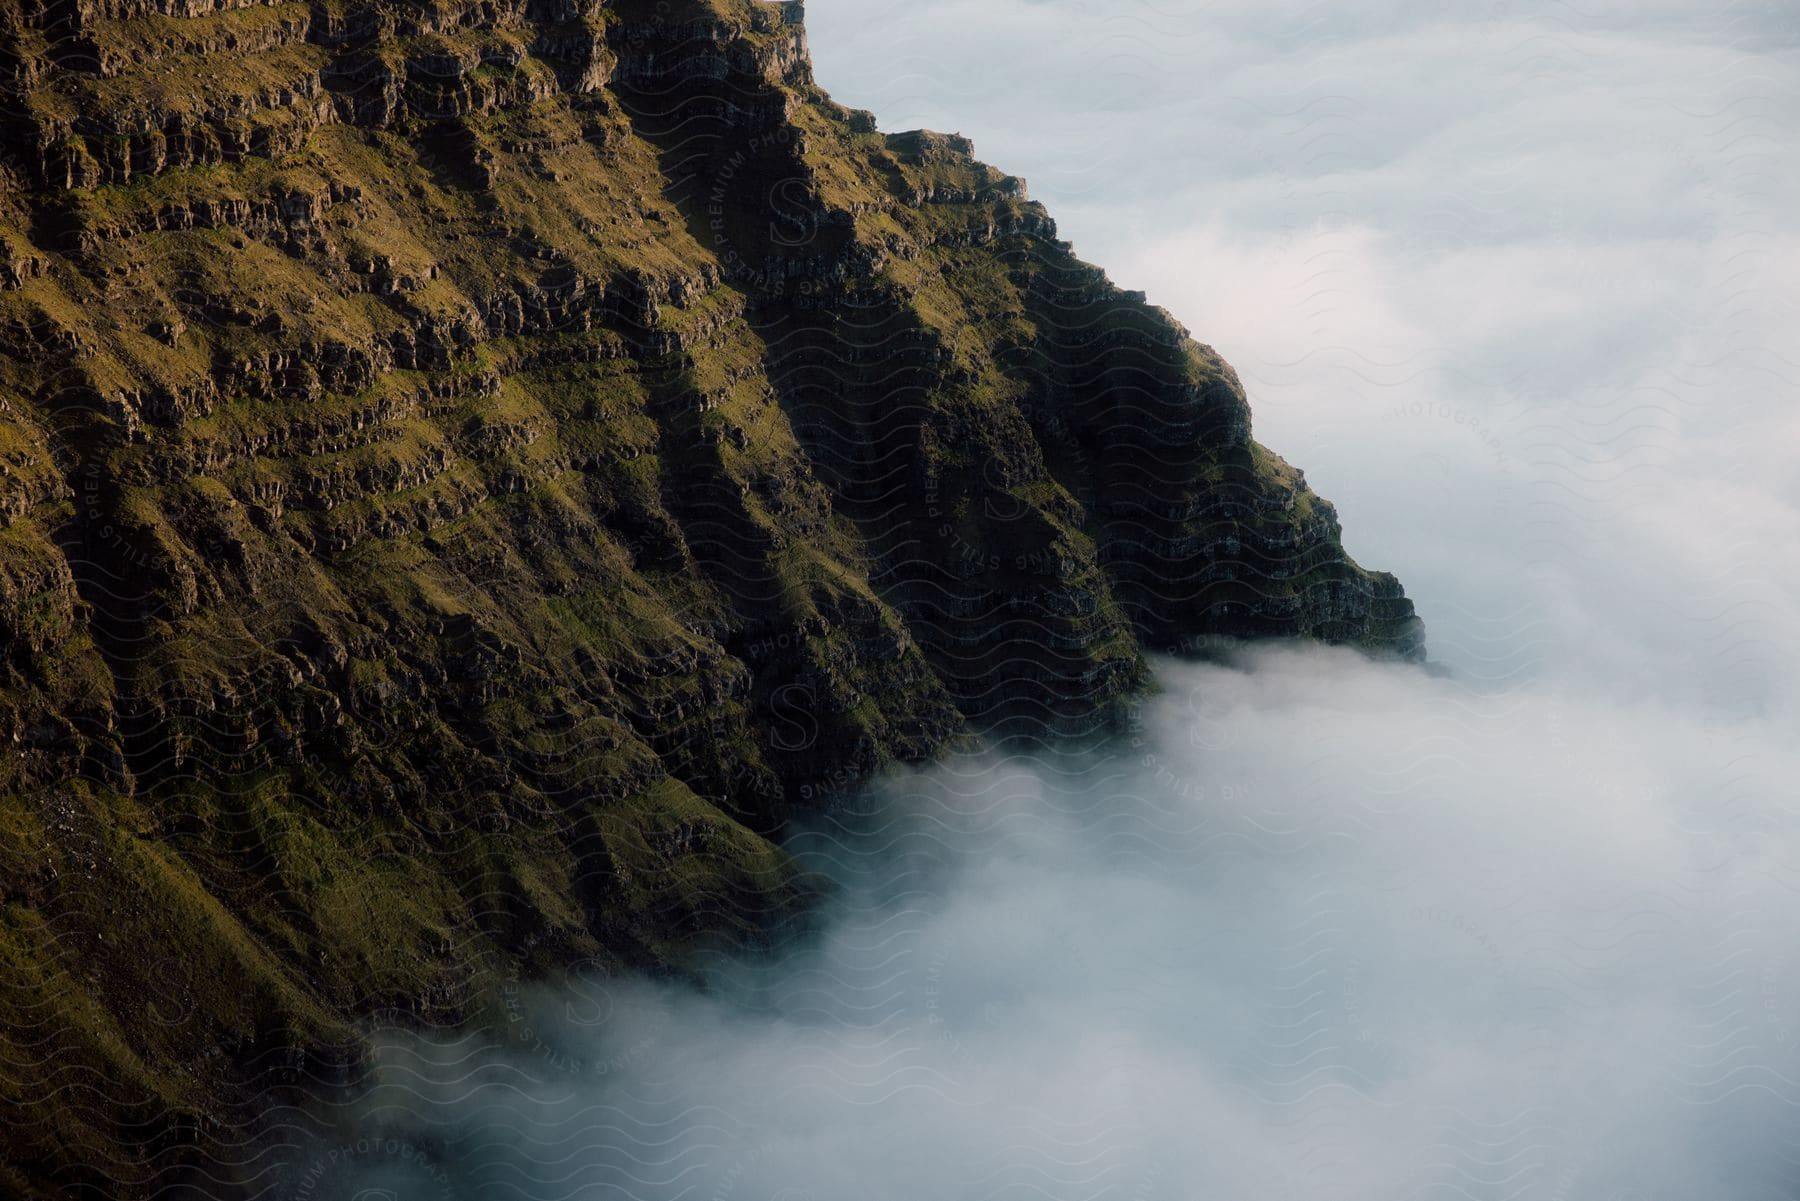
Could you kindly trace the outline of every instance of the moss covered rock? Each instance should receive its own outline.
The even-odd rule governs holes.
[[[1418,626],[1396,582],[1345,557],[1333,510],[1255,441],[1236,374],[1169,317],[1075,258],[1020,181],[975,161],[965,139],[922,131],[887,135],[813,86],[797,5],[721,0],[218,5],[190,0],[0,4],[6,75],[0,197],[0,1094],[11,1112],[0,1192],[149,1196],[198,1156],[250,1180],[232,1131],[268,1087],[329,1076],[354,1060],[359,1019],[456,1020],[480,1011],[519,970],[671,964],[703,937],[751,934],[804,897],[772,839],[795,814],[891,760],[918,760],[973,732],[1029,735],[1094,729],[1143,678],[1142,653],[1217,634],[1311,636],[1417,654]]]

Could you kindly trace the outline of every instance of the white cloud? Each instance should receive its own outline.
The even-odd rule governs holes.
[[[604,1024],[562,1023],[546,1056],[514,1036],[499,1049],[398,1043],[360,1128],[392,1138],[447,1131],[451,1175],[539,1199],[582,1189],[646,1198],[766,1195],[1156,1197],[1552,1197],[1567,1177],[1576,1196],[1754,1196],[1792,1162],[1785,1122],[1800,1094],[1791,919],[1800,866],[1800,815],[1766,803],[1800,766],[1767,726],[1715,724],[1703,705],[1597,694],[1566,682],[1480,694],[1453,680],[1315,647],[1249,651],[1234,665],[1161,664],[1165,692],[1147,712],[1143,740],[1103,756],[968,759],[896,778],[798,848],[843,886],[819,933],[772,962],[713,963],[707,993],[643,982],[586,981],[576,994],[604,993]]]
[[[1800,1080],[1800,746],[1795,745],[1800,589],[1796,301],[1795,22],[1780,9],[1686,3],[1493,3],[1458,14],[1406,0],[1349,5],[1050,0],[829,0],[809,12],[819,79],[842,100],[875,108],[887,128],[960,128],[990,162],[1027,176],[1083,252],[1163,304],[1236,363],[1251,390],[1259,433],[1340,505],[1353,551],[1400,574],[1422,607],[1444,675],[1312,648],[1263,648],[1230,665],[1163,664],[1141,743],[1112,758],[967,759],[894,781],[865,800],[876,827],[797,843],[845,885],[816,939],[774,960],[713,964],[711,991],[593,979],[541,999],[532,1039],[391,1047],[388,1083],[360,1112],[360,1129],[441,1139],[445,1167],[495,1196],[1196,1198],[1770,1198],[1792,1196]],[[422,1169],[398,1193],[430,1197],[446,1183]]]

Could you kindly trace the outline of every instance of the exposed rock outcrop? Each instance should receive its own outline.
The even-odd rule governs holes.
[[[750,929],[796,894],[770,838],[792,815],[891,760],[919,760],[965,734],[1093,730],[1143,678],[1142,653],[1217,634],[1309,636],[1417,653],[1417,625],[1397,583],[1344,557],[1333,510],[1255,441],[1237,375],[1164,313],[1075,258],[1020,181],[974,161],[967,140],[923,131],[885,135],[814,88],[797,5],[737,0],[460,0],[344,6],[193,0],[0,1],[4,157],[0,191],[0,1092],[10,1111],[0,1194],[150,1196],[198,1157],[224,1187],[257,1187],[232,1134],[248,1097],[339,1064],[355,1020],[380,1011],[441,1020],[480,1010],[502,978],[570,963],[665,964],[706,933]]]

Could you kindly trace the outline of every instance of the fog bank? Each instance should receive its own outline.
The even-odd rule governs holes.
[[[709,990],[600,978],[529,1002],[528,1034],[386,1042],[378,1084],[353,1122],[360,1135],[433,1150],[429,1168],[377,1151],[360,1183],[410,1197],[981,1197],[1749,1197],[1790,1195],[1799,1155],[1795,920],[1800,917],[1800,827],[1778,798],[1800,765],[1767,729],[1718,726],[1702,713],[1561,688],[1480,693],[1461,682],[1316,647],[1248,650],[1229,665],[1162,664],[1163,694],[1144,709],[1142,738],[1107,753],[1058,758],[979,756],[891,779],[796,842],[797,853],[840,885],[819,936],[773,957],[708,964]]]
[[[689,1198],[1525,1199],[1788,1198],[1800,1191],[1800,748],[1800,478],[1799,167],[1791,152],[1800,85],[1794,17],[1769,5],[1501,3],[1457,12],[1396,0],[1347,6],[1082,0],[831,0],[807,13],[820,82],[891,129],[922,125],[970,133],[984,159],[1027,177],[1083,254],[1161,303],[1235,363],[1250,392],[1258,433],[1338,505],[1353,552],[1402,578],[1428,625],[1436,673],[1307,646],[1246,649],[1227,664],[1163,663],[1136,743],[1078,757],[981,755],[887,780],[795,840],[795,851],[841,885],[814,939],[766,958],[708,962],[708,990],[608,978],[521,998],[518,1023],[454,1040],[387,1039],[379,1085],[345,1126],[351,1143],[300,1147],[315,1196]]]

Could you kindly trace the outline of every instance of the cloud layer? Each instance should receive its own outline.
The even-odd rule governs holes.
[[[843,101],[876,109],[884,128],[959,128],[992,163],[1027,176],[1082,253],[1165,306],[1236,364],[1250,389],[1261,436],[1339,504],[1353,551],[1402,577],[1430,627],[1436,672],[1312,648],[1266,647],[1218,664],[1164,663],[1137,742],[1063,758],[975,757],[887,782],[795,843],[841,890],[817,932],[772,958],[708,964],[709,990],[591,978],[561,993],[522,993],[509,1031],[445,1042],[393,1039],[341,1156],[311,1148],[313,1184],[429,1196],[700,1198],[1533,1198],[1790,1197],[1800,1174],[1800,770],[1794,686],[1800,675],[1799,323],[1796,24],[1775,5],[1499,3],[1457,14],[1400,0],[1351,6],[1080,0],[834,0],[808,13],[820,80]]]
[[[1268,647],[1211,665],[1165,663],[1139,739],[1064,758],[979,756],[891,780],[796,841],[797,852],[840,885],[818,931],[775,957],[710,963],[706,992],[666,983],[597,980],[520,1001],[518,1026],[499,1039],[393,1040],[353,1126],[365,1136],[436,1149],[443,1185],[418,1177],[397,1194],[562,1197],[1026,1197],[1272,1198],[1784,1196],[1800,1157],[1800,980],[1792,936],[1800,891],[1800,825],[1776,799],[1800,762],[1767,728],[1719,725],[1650,698],[1629,702],[1557,686],[1480,695],[1454,679],[1319,648]]]

